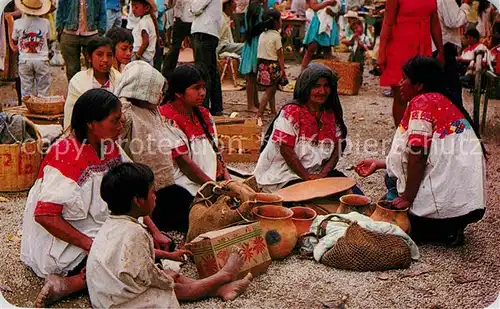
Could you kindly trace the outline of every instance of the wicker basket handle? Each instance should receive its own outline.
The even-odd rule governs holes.
[[[330,215],[329,215],[324,219],[321,222],[318,226],[316,235],[318,239],[323,237],[326,236],[326,231],[328,222],[330,222],[332,218],[337,218],[339,222],[341,222],[345,223],[349,225],[353,223],[353,221],[339,216],[340,215],[334,214]]]

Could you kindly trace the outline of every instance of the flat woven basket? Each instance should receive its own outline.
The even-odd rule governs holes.
[[[37,140],[29,141],[23,143],[11,144],[0,144],[0,192],[13,192],[24,191],[30,189],[37,177],[42,159],[42,140],[40,134],[33,123],[26,119],[26,124],[35,130]]]
[[[30,113],[34,114],[43,115],[53,115],[62,114],[64,111],[65,98],[62,96],[42,97],[30,96],[26,96],[22,98],[22,101],[26,106]]]
[[[317,59],[312,61],[314,62],[321,63],[336,72],[339,78],[338,83],[338,93],[342,95],[358,95],[361,85],[361,75],[360,64],[356,62],[342,62],[334,60],[321,59]]]
[[[344,236],[337,241],[336,245],[323,255],[320,262],[325,265],[341,269],[357,271],[380,271],[392,269],[408,268],[412,262],[410,248],[401,237],[369,231],[359,226],[356,222],[352,222],[347,229]]]

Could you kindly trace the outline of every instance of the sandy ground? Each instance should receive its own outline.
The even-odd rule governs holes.
[[[499,101],[491,101],[488,116],[487,132],[483,139],[490,154],[487,171],[488,183],[487,214],[480,223],[469,226],[466,232],[466,244],[459,248],[451,249],[428,245],[421,246],[421,259],[406,270],[361,273],[345,271],[329,268],[310,260],[301,260],[296,255],[279,262],[273,262],[267,273],[255,279],[246,293],[235,301],[224,303],[216,299],[181,304],[183,308],[427,308],[484,308],[495,300],[500,290],[500,239],[497,235],[500,227],[500,189],[498,185],[500,178],[500,161],[497,154],[500,149],[500,126],[499,122],[500,106]],[[364,192],[374,200],[384,193],[383,171],[366,179],[361,179],[346,169],[361,159],[373,157],[383,159],[389,147],[394,132],[391,115],[391,99],[382,97],[375,78],[367,76],[360,96],[341,97],[350,139],[351,147],[338,164],[339,169],[356,178]],[[19,261],[20,239],[22,216],[26,197],[25,193],[13,195],[1,194],[11,200],[0,204],[0,288],[4,291],[3,295],[9,302],[18,306],[31,307],[44,280],[38,278]],[[245,92],[224,92],[225,111],[239,111],[241,116],[247,116],[243,111],[246,105]],[[90,307],[88,297],[82,294],[58,303],[55,307]],[[53,92],[64,94],[66,85],[60,69],[53,69],[55,80]],[[4,103],[13,99],[14,94],[8,85],[0,88],[0,97]],[[282,105],[291,99],[291,93],[278,92],[277,103]],[[183,273],[196,278],[196,270],[192,263],[183,268]],[[298,67],[294,64],[289,71],[290,79],[297,75]],[[466,106],[471,111],[471,96],[466,94]]]

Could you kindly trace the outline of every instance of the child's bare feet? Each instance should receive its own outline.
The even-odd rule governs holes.
[[[229,279],[228,281],[233,281],[236,279],[239,272],[244,263],[244,256],[243,252],[241,248],[236,247],[230,255],[226,263],[220,271],[222,274],[227,275]]]
[[[248,273],[243,279],[234,281],[223,285],[217,290],[216,295],[220,297],[225,301],[231,301],[235,299],[240,295],[244,293],[250,284],[253,278],[252,274]]]
[[[68,294],[64,293],[67,289],[67,285],[65,281],[66,278],[55,275],[51,275],[46,278],[45,283],[38,295],[35,302],[35,307],[40,308],[46,307],[46,306],[59,300]]]

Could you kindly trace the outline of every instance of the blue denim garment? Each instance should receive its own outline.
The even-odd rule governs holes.
[[[61,30],[65,29],[74,31],[78,30],[79,22],[79,18],[80,0],[58,0],[56,19],[56,26],[57,30]],[[104,34],[106,30],[107,24],[106,4],[106,0],[85,0],[87,11],[87,26],[89,31],[98,30],[100,34]]]
[[[106,8],[109,9],[115,10],[117,11],[121,11],[120,0],[106,0]]]
[[[400,195],[398,195],[397,186],[397,178],[395,177],[390,177],[387,173],[385,176],[385,183],[387,188],[386,199],[385,197],[386,200],[391,201],[395,199]]]

